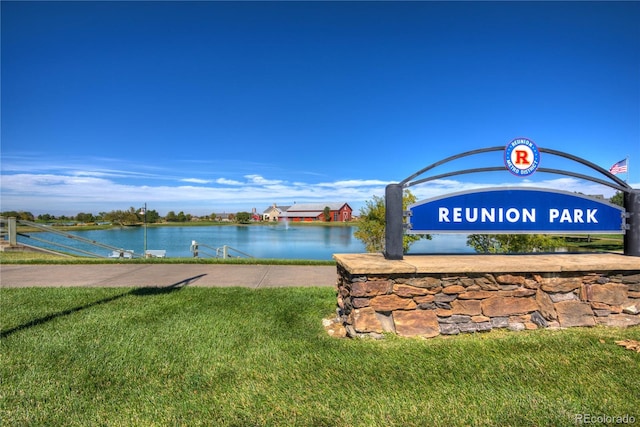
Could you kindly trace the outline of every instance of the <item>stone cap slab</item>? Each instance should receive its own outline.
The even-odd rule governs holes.
[[[543,254],[485,255],[481,254],[461,255],[405,255],[403,260],[386,260],[382,254],[373,253],[363,254],[334,254],[334,259],[351,274],[417,274],[440,273],[533,273],[556,272],[585,271],[640,271],[640,257],[627,256],[619,254],[604,253],[600,254],[591,253],[587,254]]]

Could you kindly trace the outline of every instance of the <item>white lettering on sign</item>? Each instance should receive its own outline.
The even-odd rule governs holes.
[[[443,223],[473,223],[477,222],[486,223],[502,223],[506,222],[513,223],[536,223],[536,208],[529,208],[488,208],[438,207],[438,222]],[[598,224],[596,216],[598,209],[559,209],[551,208],[548,217],[550,223],[587,223]]]
[[[438,219],[439,223],[448,222],[460,223],[464,222],[473,223],[479,221],[483,223],[487,222],[491,223],[498,222],[498,223],[507,222],[513,223],[520,222],[536,222],[536,212],[535,208],[531,209],[522,208],[524,209],[510,208],[505,210],[504,208],[469,208],[455,207],[451,209],[444,207],[438,207]]]
[[[439,209],[439,213],[438,222],[442,223],[443,222],[450,222],[448,218],[449,212],[450,211],[446,208],[440,207]]]
[[[561,223],[599,223],[595,216],[598,209],[586,209],[586,222],[585,219],[585,211],[581,209],[561,209],[549,209],[549,222],[552,223],[556,222]]]

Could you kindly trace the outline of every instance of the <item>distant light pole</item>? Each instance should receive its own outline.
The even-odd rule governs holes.
[[[141,209],[140,214],[144,214],[144,226],[143,224],[144,230],[144,250],[143,254],[146,259],[147,247],[147,204],[145,201],[144,208]]]

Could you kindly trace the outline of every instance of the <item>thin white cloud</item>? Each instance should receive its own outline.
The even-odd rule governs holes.
[[[214,181],[214,182],[218,184],[224,185],[228,185],[237,186],[242,185],[244,184],[240,181],[224,178],[219,178]]]
[[[283,183],[283,181],[281,180],[275,180],[265,179],[263,176],[255,174],[250,174],[252,175],[245,175],[245,178],[250,182],[254,184],[263,185],[274,185]]]
[[[180,179],[181,182],[185,182],[199,184],[207,184],[211,182],[211,180],[202,179],[196,178],[183,178],[185,179]]]
[[[136,172],[134,171],[129,171],[109,169],[80,170],[74,170],[72,169],[68,171],[65,169],[60,169],[59,172],[67,172],[72,175],[81,176],[99,177],[110,178],[164,178],[165,176],[157,174]],[[55,172],[59,171],[54,169],[53,171]]]
[[[152,166],[134,163],[126,160],[110,158],[91,157],[87,158],[56,158],[45,154],[39,155],[32,154],[28,155],[6,155],[3,152],[1,165],[3,174],[7,173],[22,174],[28,173],[37,174],[67,175],[112,178],[127,178],[164,179],[168,178],[165,170]]]

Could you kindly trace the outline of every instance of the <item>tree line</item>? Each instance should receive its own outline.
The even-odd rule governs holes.
[[[143,223],[151,224],[165,222],[188,222],[196,219],[214,221],[221,221],[225,220],[242,223],[250,223],[253,219],[253,215],[248,212],[241,212],[225,214],[215,213],[208,215],[197,217],[189,213],[170,211],[163,217],[155,210],[147,209],[147,210],[131,207],[127,210],[113,210],[109,212],[101,212],[97,214],[81,212],[74,216],[60,215],[58,216],[47,213],[35,216],[34,214],[28,211],[8,211],[0,212],[0,216],[7,217],[15,217],[19,220],[48,223],[63,223],[72,222],[88,224],[106,222],[118,225],[131,225]]]

